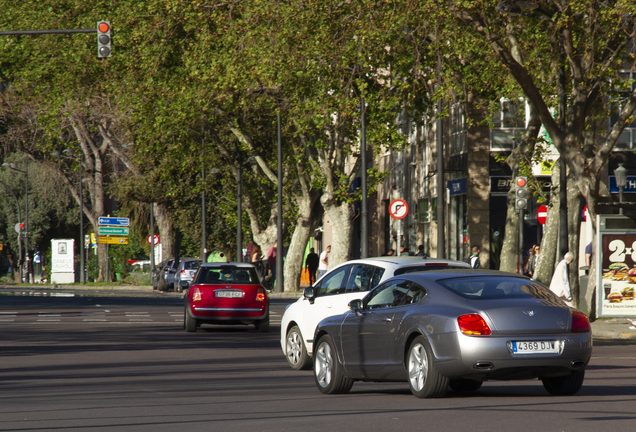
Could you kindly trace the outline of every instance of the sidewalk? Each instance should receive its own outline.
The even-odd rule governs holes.
[[[629,340],[631,339],[636,340],[636,328],[629,329],[632,327],[636,327],[629,322],[627,318],[602,318],[591,323],[592,331],[595,338],[603,339],[624,340]]]

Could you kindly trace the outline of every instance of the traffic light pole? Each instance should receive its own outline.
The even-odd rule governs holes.
[[[67,30],[40,30],[18,31],[4,31],[0,32],[0,36],[21,35],[29,35],[52,34],[61,34],[84,33],[96,33],[98,29],[69,29]]]
[[[523,248],[524,242],[524,209],[519,209],[519,260],[518,273],[523,275],[523,268],[524,246]]]

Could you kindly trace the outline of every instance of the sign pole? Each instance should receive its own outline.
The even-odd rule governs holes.
[[[524,240],[524,232],[523,234],[524,228],[524,220],[523,216],[524,210],[519,208],[519,260],[518,273],[523,275],[523,258],[524,248],[523,244]]]

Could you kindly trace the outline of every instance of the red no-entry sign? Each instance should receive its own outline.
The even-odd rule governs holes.
[[[537,219],[540,224],[545,224],[547,217],[547,206],[543,205],[542,205],[538,207],[537,214]]]

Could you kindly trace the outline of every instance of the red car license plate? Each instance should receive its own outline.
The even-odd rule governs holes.
[[[242,298],[243,296],[243,292],[241,291],[231,290],[233,291],[227,290],[222,291],[217,289],[216,293],[216,297],[225,298]]]

